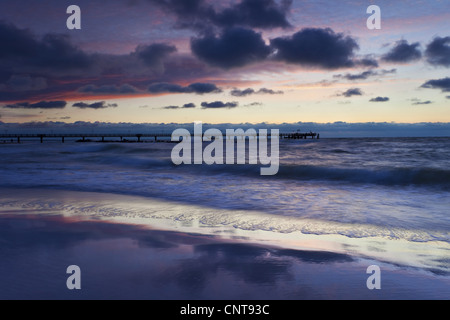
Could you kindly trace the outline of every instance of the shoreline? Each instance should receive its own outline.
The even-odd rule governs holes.
[[[447,273],[377,259],[377,255],[364,256],[354,248],[355,244],[373,245],[381,239],[348,239],[348,243],[342,242],[343,236],[284,234],[261,230],[253,231],[234,229],[227,226],[207,226],[198,221],[177,219],[173,220],[142,216],[135,212],[129,216],[115,215],[108,216],[105,212],[122,207],[148,209],[150,205],[155,210],[166,210],[174,212],[185,206],[139,197],[69,191],[43,190],[8,190],[0,189],[3,201],[0,211],[0,225],[4,230],[1,241],[28,253],[19,257],[8,249],[2,253],[2,260],[10,263],[2,273],[7,274],[23,264],[32,265],[41,262],[43,252],[53,261],[75,264],[77,260],[94,274],[113,273],[115,279],[87,276],[91,288],[73,296],[62,287],[54,292],[50,290],[43,296],[33,294],[34,288],[27,289],[27,293],[22,296],[20,290],[0,298],[60,299],[55,293],[62,294],[61,298],[114,299],[158,299],[158,292],[163,292],[164,299],[367,299],[447,299],[450,295],[450,277]],[[374,264],[380,266],[382,271],[382,290],[369,290],[366,286],[366,268]],[[148,290],[140,287],[138,279],[159,283],[169,283],[168,289]],[[196,291],[197,296],[185,292],[183,281],[188,282]],[[227,287],[229,283],[234,285],[223,292],[214,291],[217,285]],[[48,282],[54,283],[52,272],[43,271]],[[111,290],[114,294],[103,288],[111,287],[110,281],[122,289]],[[21,242],[21,236],[33,238],[33,233],[36,237],[30,242]],[[306,282],[312,292],[296,291],[304,287]],[[387,252],[377,252],[382,257],[388,256]],[[10,282],[2,277],[3,287]],[[56,279],[66,276],[60,271]],[[78,212],[71,206],[77,202]],[[335,293],[329,293],[330,287],[334,288]],[[247,297],[239,296],[246,291]],[[94,283],[99,289],[93,290]]]
[[[99,220],[116,223],[144,226],[151,229],[201,234],[216,237],[222,240],[241,240],[256,244],[295,250],[327,251],[350,255],[363,259],[375,260],[385,263],[415,269],[423,269],[432,273],[450,275],[450,264],[442,266],[438,263],[433,263],[433,259],[439,258],[450,262],[450,244],[442,241],[413,241],[390,236],[390,228],[378,236],[372,236],[368,230],[374,226],[356,225],[308,219],[300,219],[288,216],[276,216],[257,211],[221,209],[205,207],[140,196],[92,192],[45,189],[0,189],[0,213],[11,210],[17,213],[31,209],[36,212],[55,211],[65,217],[90,220]],[[349,228],[355,228],[354,238],[343,234]],[[407,231],[397,230],[397,234],[406,235]]]

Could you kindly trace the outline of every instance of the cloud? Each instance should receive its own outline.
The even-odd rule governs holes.
[[[265,60],[273,53],[273,60],[306,66],[327,69],[335,69],[354,66],[358,63],[373,66],[378,64],[372,59],[354,60],[354,51],[359,48],[355,39],[329,29],[303,29],[289,37],[280,37],[270,40],[270,46],[266,44],[261,34],[249,29],[235,27],[225,29],[219,36],[210,34],[191,39],[191,47],[193,54],[201,60],[211,65],[227,69],[238,67]]]
[[[344,75],[338,74],[340,75],[335,75],[332,77],[337,78],[341,78],[352,81],[357,80],[365,80],[370,77],[377,75],[377,73],[373,71],[367,71],[357,74],[350,74],[348,73]]]
[[[95,95],[110,94],[124,95],[143,92],[137,88],[155,81],[165,82],[178,81],[185,81],[190,78],[197,79],[209,74],[209,69],[191,55],[185,54],[173,55],[176,50],[175,46],[164,43],[156,43],[148,45],[138,45],[135,50],[127,54],[88,53],[82,50],[72,43],[70,37],[63,35],[48,34],[41,36],[36,35],[31,32],[0,21],[0,101],[39,101],[45,99],[57,100],[62,96],[77,95],[77,92]],[[111,83],[115,79],[122,82],[124,78],[129,83],[123,84]],[[96,79],[95,83],[89,84],[90,79]]]
[[[196,108],[196,105],[193,103],[186,103],[188,104],[184,104],[182,107],[176,106],[168,106],[162,108],[164,109],[172,110],[177,109],[187,109]]]
[[[151,67],[155,67],[161,65],[164,60],[168,55],[177,51],[176,47],[172,45],[163,43],[155,43],[147,46],[141,45],[138,46],[135,51],[139,58],[143,60],[145,64]]]
[[[67,101],[43,101],[36,103],[32,104],[28,103],[28,102],[5,105],[4,108],[17,109],[63,109],[67,105]]]
[[[198,94],[215,93],[219,93],[223,91],[214,84],[208,83],[194,83],[187,86],[182,86],[177,84],[165,83],[153,83],[148,88],[148,92],[153,93],[193,93]]]
[[[47,68],[51,70],[56,70],[81,69],[89,67],[92,63],[90,56],[71,44],[68,37],[64,35],[48,34],[40,38],[36,37],[27,30],[19,29],[13,25],[0,21],[0,43],[2,44],[0,48],[0,59],[7,59],[11,64],[16,65],[40,68]]]
[[[284,94],[284,92],[282,91],[275,91],[271,89],[263,88],[262,88],[257,91],[251,88],[248,88],[243,90],[235,89],[234,89],[229,93],[234,96],[241,97],[248,96],[254,94],[272,94],[270,95],[279,94]]]
[[[374,98],[369,101],[371,102],[386,102],[390,100],[388,97],[379,97],[381,96]]]
[[[223,91],[214,84],[208,83],[192,83],[194,84],[190,84],[187,88],[187,91],[190,92],[198,94],[213,93],[219,93]]]
[[[9,80],[5,83],[5,87],[6,87],[13,91],[37,91],[42,90],[47,88],[47,82],[45,78],[41,77],[32,77],[29,75],[12,75]]]
[[[388,62],[394,62],[405,63],[417,60],[421,58],[422,54],[419,49],[420,45],[418,42],[410,44],[405,40],[401,40],[396,42],[395,46],[386,54],[381,59]]]
[[[287,16],[293,0],[282,0],[279,4],[273,0],[244,0],[219,10],[204,0],[147,0],[173,14],[177,17],[177,26],[183,28],[189,28],[205,30],[212,27],[217,27],[224,28],[237,26],[263,29],[282,28],[287,28],[291,26],[287,20]]]
[[[432,104],[433,102],[429,100],[425,101],[421,101],[417,99],[415,99],[416,101],[411,104],[414,105],[425,105]]]
[[[265,43],[261,35],[250,29],[237,28],[228,28],[221,34],[218,37],[214,35],[206,35],[203,37],[191,39],[191,50],[194,55],[201,60],[211,65],[227,69],[239,67],[263,60],[270,54],[271,50]]]
[[[205,102],[201,103],[202,108],[205,109],[212,109],[227,108],[229,109],[237,107],[239,104],[236,102],[228,102],[216,101],[214,102],[209,103]]]
[[[260,106],[261,106],[264,104],[260,102],[253,102],[251,103],[243,106],[245,107]]]
[[[273,0],[242,0],[242,1],[218,13],[215,13],[211,19],[213,23],[221,27],[244,26],[248,27],[268,29],[275,28],[287,28],[291,26],[287,19],[286,14],[291,6],[292,1],[284,1],[279,5]]]
[[[332,29],[328,28],[324,29],[312,28],[306,28],[288,37],[280,37],[271,40],[271,46],[276,50],[275,55],[275,59],[289,63],[321,68],[328,69],[334,69],[354,66],[353,56],[355,50],[359,48],[357,42],[352,38],[339,33],[335,33]]]
[[[447,99],[450,99],[450,96],[446,96]]]
[[[136,88],[128,84],[124,84],[119,86],[115,85],[103,85],[99,86],[93,85],[87,85],[82,87],[78,89],[78,92],[84,93],[99,94],[126,94],[137,93],[140,91]]]
[[[375,59],[371,58],[364,58],[362,59],[355,59],[354,61],[355,65],[366,67],[368,67],[377,68],[379,65],[377,61]]]
[[[281,91],[275,91],[271,89],[263,88],[262,88],[257,92],[255,93],[260,94],[272,94],[270,95],[279,94],[284,94],[284,92],[280,90]]]
[[[104,101],[100,101],[102,102],[98,102],[90,104],[85,103],[81,102],[73,104],[73,107],[75,107],[83,109],[99,109],[112,108],[116,108],[118,105],[114,103],[115,104],[108,104]]]
[[[420,87],[424,88],[437,89],[441,89],[443,93],[444,92],[450,92],[450,78],[448,77],[446,78],[438,79],[434,80],[430,80],[425,83]]]
[[[152,93],[185,93],[187,88],[180,85],[167,83],[154,83],[148,87],[148,91]]]
[[[229,93],[234,96],[241,97],[251,95],[255,93],[255,90],[250,88],[248,88],[244,90],[234,89]]]
[[[363,95],[363,92],[358,88],[351,88],[341,94],[339,94],[339,96],[350,97],[355,96],[359,96]]]
[[[442,37],[435,37],[432,42],[428,44],[426,49],[425,54],[427,58],[427,62],[433,65],[441,66],[450,67],[450,37],[440,38]]]
[[[396,73],[396,69],[392,69],[390,70],[382,70],[378,71],[370,70],[366,71],[356,74],[348,74],[350,73],[344,74],[338,74],[333,76],[334,78],[338,78],[345,79],[350,81],[361,80],[365,80],[371,77],[379,76],[383,76],[383,75]]]

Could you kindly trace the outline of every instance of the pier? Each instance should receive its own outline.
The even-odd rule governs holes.
[[[43,143],[47,139],[60,139],[63,144],[67,138],[78,138],[77,142],[93,142],[89,139],[100,139],[94,142],[169,142],[172,135],[172,133],[151,133],[141,134],[139,133],[135,134],[125,133],[127,134],[107,133],[103,134],[99,133],[75,133],[53,134],[55,133],[47,134],[0,134],[0,143],[4,142],[15,143],[13,142],[20,143],[25,139],[35,139]],[[279,138],[292,140],[301,139],[320,139],[320,134],[311,132],[307,133],[293,132],[291,133],[279,133]],[[249,135],[245,134],[241,137],[259,137],[258,132],[254,135]],[[115,138],[120,140],[108,141],[104,138]],[[160,138],[170,138],[167,140],[157,140]],[[224,134],[224,140],[226,137]]]

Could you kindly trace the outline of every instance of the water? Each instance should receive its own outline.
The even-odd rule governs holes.
[[[415,251],[414,258],[407,258],[405,263],[443,272],[450,272],[450,216],[450,138],[354,138],[290,141],[282,140],[280,146],[280,170],[276,176],[260,176],[259,171],[261,165],[188,165],[174,166],[169,156],[174,145],[170,143],[104,143],[46,142],[42,144],[35,141],[0,145],[0,187],[81,191],[138,196],[183,206],[201,206],[203,210],[188,210],[183,214],[170,214],[169,210],[152,212],[152,218],[167,218],[178,221],[196,220],[206,226],[225,226],[238,230],[267,232],[274,235],[295,234],[322,236],[336,236],[361,241],[380,240],[391,243],[390,249],[400,244],[402,249]],[[375,245],[360,251],[367,255],[387,258],[386,247]],[[111,208],[115,215],[127,215],[125,208]],[[11,206],[10,199],[2,199],[0,207]],[[81,210],[75,202],[70,209],[66,204],[64,209]],[[46,206],[41,203],[31,202],[27,206]]]

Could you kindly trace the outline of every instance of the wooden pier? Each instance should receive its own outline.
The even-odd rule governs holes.
[[[77,142],[91,142],[90,138],[102,139],[95,142],[162,142],[160,141],[169,142],[172,135],[172,133],[159,133],[131,134],[130,133],[124,134],[108,133],[103,134],[95,133],[81,133],[73,134],[75,133],[53,134],[0,134],[0,143],[5,142],[15,142],[20,143],[25,139],[36,139],[43,143],[45,139],[60,139],[63,144],[67,138],[78,138]],[[282,139],[319,139],[320,135],[312,132],[306,133],[295,132],[291,133],[279,133],[279,138]],[[109,141],[105,140],[105,138],[116,138],[121,140]],[[258,133],[255,135],[250,135],[244,134],[243,137],[253,137],[251,136],[259,137]],[[158,138],[170,138],[166,140],[158,140]],[[224,139],[226,139],[226,135],[224,133]],[[150,138],[151,139],[143,140],[146,138]],[[240,135],[236,135],[236,137],[240,137]]]

